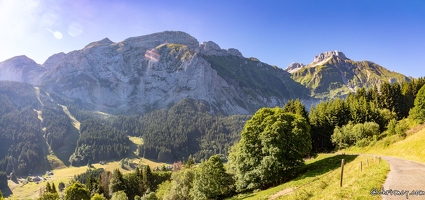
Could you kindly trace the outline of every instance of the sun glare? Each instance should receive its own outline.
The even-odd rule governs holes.
[[[55,31],[53,34],[56,39],[62,39],[63,37],[62,33],[58,31]]]

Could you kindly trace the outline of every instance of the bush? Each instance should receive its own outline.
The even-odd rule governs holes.
[[[378,136],[380,132],[380,128],[378,124],[374,122],[366,122],[363,124],[361,123],[353,125],[351,122],[346,125],[340,128],[336,127],[332,136],[331,137],[332,142],[340,149],[348,147],[354,144],[360,147],[368,146],[372,141],[376,141]]]
[[[388,122],[387,131],[389,135],[392,135],[396,134],[396,132],[397,120],[395,119],[391,119],[389,123]]]
[[[364,147],[368,146],[371,142],[368,138],[362,138],[362,139],[356,142],[356,146],[360,147]]]
[[[396,134],[404,138],[406,137],[406,132],[409,128],[409,126],[405,123],[398,123],[396,127],[395,126],[395,130]]]

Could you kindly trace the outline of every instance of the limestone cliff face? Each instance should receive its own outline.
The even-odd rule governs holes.
[[[258,108],[266,106],[282,106],[288,98],[301,97],[290,90],[294,83],[287,72],[281,70],[270,78],[275,79],[273,83],[269,83],[268,80],[261,80],[263,85],[281,85],[283,93],[278,90],[268,91],[266,86],[261,90],[255,85],[239,84],[243,81],[249,82],[256,78],[260,79],[263,72],[260,71],[253,75],[250,80],[235,78],[238,74],[225,74],[223,70],[237,71],[236,67],[242,67],[252,62],[235,49],[222,49],[213,42],[205,42],[201,44],[193,37],[183,32],[168,31],[137,37],[129,38],[121,42],[115,43],[106,38],[96,42],[92,42],[82,49],[65,54],[61,53],[53,55],[41,66],[26,57],[20,66],[33,69],[34,73],[21,75],[11,80],[28,82],[62,94],[73,99],[80,99],[88,108],[101,111],[120,114],[143,113],[158,109],[169,107],[186,98],[209,102],[212,113],[233,114],[245,114],[255,112]],[[11,64],[6,61],[0,64],[6,69],[19,69],[17,61]],[[277,70],[264,63],[255,62],[255,67],[265,70]],[[224,63],[214,63],[215,68],[211,67],[213,62],[208,59],[224,61]],[[217,65],[226,66],[222,71],[218,71]],[[229,60],[233,60],[232,64],[228,64]]]

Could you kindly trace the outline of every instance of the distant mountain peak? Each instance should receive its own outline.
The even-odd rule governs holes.
[[[134,37],[129,38],[124,40],[122,43],[130,45],[136,47],[141,47],[149,49],[154,48],[162,44],[179,44],[186,45],[189,49],[190,50],[195,50],[199,47],[199,43],[197,39],[187,33],[180,31],[163,31],[165,32],[152,33],[152,34]]]
[[[374,85],[379,85],[383,82],[389,81],[392,82],[401,82],[409,80],[408,78],[401,74],[390,71],[379,65],[370,61],[354,61],[346,57],[344,53],[336,50],[327,52],[321,53],[314,58],[313,62],[305,66],[298,63],[293,63],[285,70],[290,73],[291,73],[294,80],[302,84],[311,90],[311,95],[317,98],[330,98],[341,97],[362,87],[368,88]]]
[[[42,65],[42,67],[46,68],[47,69],[53,69],[60,61],[66,57],[66,54],[62,52],[55,54],[49,57]]]
[[[332,51],[330,51],[322,53],[321,53],[314,58],[313,62],[308,65],[312,67],[319,65],[321,65],[325,63],[331,59],[335,57],[340,59],[343,60],[348,60],[344,53],[336,50]]]
[[[203,42],[203,43],[198,46],[200,46],[200,50],[203,54],[210,55],[222,56],[225,55],[231,55],[236,56],[243,57],[240,51],[236,49],[232,48],[227,49],[229,50],[221,49],[219,45],[211,41],[207,41],[209,42]]]
[[[5,60],[4,62],[0,62],[0,80],[15,81],[19,82],[32,83],[38,83],[40,77],[46,70],[38,64],[33,60],[24,55],[20,55],[22,56],[18,56]]]
[[[105,38],[99,41],[93,42],[85,46],[87,47],[84,48],[89,48],[95,46],[101,46],[113,44],[115,42],[112,42],[109,38]]]
[[[306,66],[302,63],[301,63],[294,62],[290,64],[285,70],[290,73],[293,73],[303,68],[304,67]]]
[[[25,55],[19,55],[21,56],[16,56],[11,58],[4,61],[3,63],[13,63],[14,65],[22,67],[26,65],[37,65],[37,63],[33,60],[29,58]]]

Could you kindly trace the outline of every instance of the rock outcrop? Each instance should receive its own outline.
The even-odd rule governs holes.
[[[305,65],[301,63],[294,62],[290,64],[285,70],[290,73],[296,72],[297,71],[303,68],[304,66],[305,68]]]
[[[308,65],[308,66],[313,67],[318,65],[322,65],[331,59],[335,58],[339,60],[348,60],[348,59],[344,54],[343,52],[340,52],[336,50],[334,51],[332,51],[321,53],[314,58],[313,62]]]

